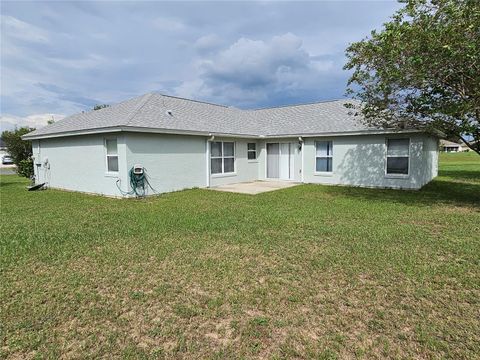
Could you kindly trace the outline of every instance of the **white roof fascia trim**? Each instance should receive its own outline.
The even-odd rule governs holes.
[[[21,137],[26,140],[32,140],[49,138],[53,138],[86,135],[99,134],[113,132],[131,132],[154,133],[172,134],[181,135],[186,135],[209,136],[214,135],[220,137],[228,137],[259,138],[259,135],[245,134],[239,134],[208,132],[195,131],[170,129],[152,128],[121,126],[117,126],[115,127],[99,128],[65,132],[34,135],[29,136],[28,134]]]
[[[113,127],[99,128],[66,132],[62,132],[46,134],[32,135],[33,136],[25,135],[21,138],[25,140],[30,140],[85,135],[99,134],[113,132],[130,132],[157,133],[183,135],[210,136],[244,138],[266,138],[270,139],[277,138],[300,137],[322,137],[343,136],[366,135],[398,134],[419,133],[426,132],[422,130],[370,130],[350,132],[337,132],[308,134],[304,133],[294,134],[264,135],[243,134],[235,133],[220,133],[214,132],[171,129],[157,128],[150,128],[123,126],[117,126]]]
[[[26,135],[22,136],[22,139],[27,140],[32,140],[50,138],[67,137],[69,136],[86,135],[115,132],[119,132],[122,130],[117,127],[110,127],[106,128],[89,129],[73,131],[61,132],[44,134],[32,135]]]
[[[289,134],[269,135],[264,136],[267,138],[274,138],[297,137],[320,137],[343,136],[366,135],[396,134],[421,133],[425,132],[422,130],[364,130],[366,131],[344,132],[331,132],[308,134],[310,133]]]

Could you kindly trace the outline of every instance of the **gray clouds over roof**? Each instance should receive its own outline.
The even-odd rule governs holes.
[[[365,37],[371,30],[380,26],[400,6],[395,2],[338,1],[324,2],[198,2],[54,1],[8,1],[2,3],[1,60],[2,87],[1,91],[2,113],[18,116],[49,113],[70,114],[89,109],[96,103],[115,103],[123,99],[154,91],[246,108],[309,102],[343,97],[348,74],[342,68],[344,61],[344,50],[349,43]]]

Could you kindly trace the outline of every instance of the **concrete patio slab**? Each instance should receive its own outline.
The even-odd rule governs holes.
[[[299,185],[301,183],[289,181],[252,181],[254,182],[249,182],[230,184],[216,186],[209,188],[212,190],[238,193],[255,195],[256,194],[272,191],[291,187]]]

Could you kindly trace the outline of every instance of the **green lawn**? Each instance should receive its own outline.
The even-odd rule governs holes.
[[[1,177],[0,298],[0,358],[111,358],[350,358],[440,358],[467,359],[480,357],[480,156],[470,153],[441,155],[440,176],[420,191],[380,190],[312,185],[306,185],[254,196],[195,189],[142,200],[121,200],[61,191],[26,192],[26,181],[12,175]]]

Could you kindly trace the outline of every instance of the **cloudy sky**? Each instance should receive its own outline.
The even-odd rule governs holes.
[[[1,114],[2,130],[17,125],[41,126],[53,116],[55,120],[89,108],[98,103],[113,103],[152,91],[246,108],[254,108],[340,98],[344,96],[348,73],[342,70],[345,60],[344,51],[348,44],[366,37],[372,29],[381,27],[399,6],[395,1],[356,1],[301,2],[195,2],[57,1],[47,2],[1,1]]]

